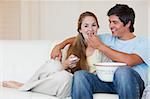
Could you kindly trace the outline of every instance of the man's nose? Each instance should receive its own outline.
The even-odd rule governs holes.
[[[109,27],[111,28],[115,26],[114,25],[111,21],[111,23],[109,23]]]

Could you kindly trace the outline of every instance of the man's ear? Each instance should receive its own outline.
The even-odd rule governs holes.
[[[126,28],[127,26],[129,28],[131,24],[131,21],[130,21],[126,24]]]

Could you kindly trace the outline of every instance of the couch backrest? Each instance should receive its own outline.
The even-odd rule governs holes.
[[[50,52],[52,48],[56,43],[57,42],[45,40],[34,40],[30,41],[14,40],[0,40],[0,82],[6,80],[15,80],[23,82],[26,82],[41,65],[46,61],[50,59]]]
[[[50,59],[50,54],[51,50],[56,43],[61,41],[40,40],[0,40],[0,82],[6,80],[16,80],[22,82],[26,82],[43,63],[44,65],[44,62]],[[150,82],[150,68],[149,70],[149,84]]]

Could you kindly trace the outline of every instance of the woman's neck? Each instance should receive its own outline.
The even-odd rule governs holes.
[[[87,57],[92,55],[95,49],[89,46],[86,48],[86,55]]]

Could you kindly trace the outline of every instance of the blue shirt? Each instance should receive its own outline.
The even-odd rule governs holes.
[[[150,47],[147,45],[150,44],[150,40],[149,42],[148,38],[144,37],[136,37],[132,39],[128,40],[121,40],[116,37],[115,37],[110,34],[102,34],[100,35],[99,36],[99,37],[104,43],[105,44],[109,47],[117,51],[124,52],[130,54],[136,54],[141,57],[144,62],[145,63],[139,64],[138,65],[131,67],[137,72],[138,72],[145,84],[146,87],[148,80],[148,78],[147,80],[148,76],[148,68],[150,65]]]

